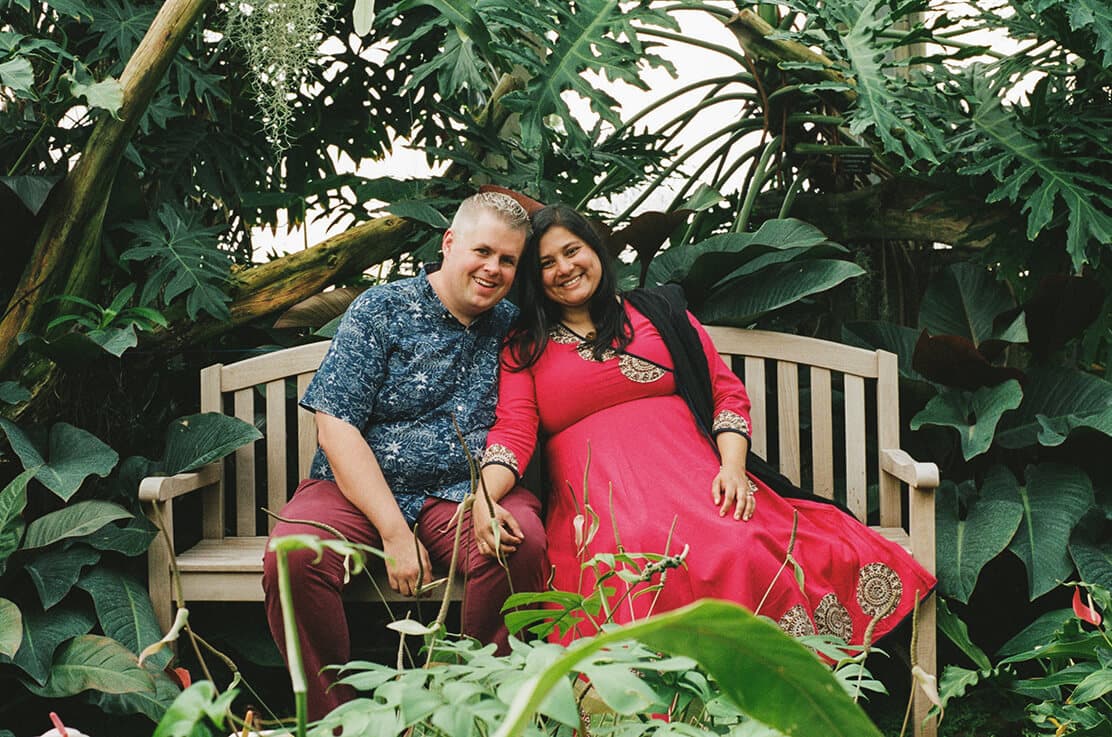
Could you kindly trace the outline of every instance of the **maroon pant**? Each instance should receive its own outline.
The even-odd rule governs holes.
[[[499,502],[517,519],[526,539],[507,559],[510,578],[496,560],[478,552],[469,511],[465,517],[458,566],[467,574],[462,614],[462,632],[486,643],[496,643],[500,655],[508,652],[508,635],[500,609],[512,589],[517,592],[543,590],[546,571],[546,539],[537,496],[518,486]],[[323,669],[328,665],[346,663],[350,658],[350,636],[341,597],[343,586],[342,557],[328,550],[317,564],[314,552],[304,549],[292,552],[288,557],[294,606],[301,649],[308,681],[308,710],[310,719],[318,719],[354,695],[344,687],[329,688],[336,679],[335,671]],[[281,513],[286,519],[309,519],[330,525],[351,541],[381,548],[381,538],[368,519],[345,498],[337,485],[332,481],[304,480]],[[418,518],[418,536],[428,551],[433,566],[445,571],[451,559],[455,527],[450,520],[459,507],[456,503],[429,496]],[[269,549],[265,556],[263,581],[269,627],[282,653],[286,657],[282,610],[279,599],[276,557]],[[294,534],[310,534],[325,538],[331,535],[317,526],[279,522],[271,534],[272,538]]]

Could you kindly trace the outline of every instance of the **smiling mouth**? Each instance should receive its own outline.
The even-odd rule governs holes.
[[[558,285],[561,288],[568,288],[576,286],[583,279],[583,273],[576,276],[563,282]]]
[[[498,285],[494,282],[477,277],[473,280],[482,287],[490,289],[495,289]]]

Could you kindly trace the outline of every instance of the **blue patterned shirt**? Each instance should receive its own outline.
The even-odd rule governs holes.
[[[355,299],[344,316],[324,360],[300,402],[302,407],[334,416],[362,430],[407,521],[413,525],[428,495],[459,502],[471,489],[467,459],[452,422],[453,414],[474,457],[483,453],[487,431],[494,422],[497,397],[497,365],[500,346],[517,309],[505,300],[465,327],[445,309],[423,271],[417,276],[368,289]],[[318,448],[310,472],[310,478],[335,480],[325,452]]]

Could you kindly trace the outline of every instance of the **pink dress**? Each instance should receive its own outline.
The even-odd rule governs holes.
[[[771,618],[790,634],[830,633],[858,645],[872,619],[877,618],[873,640],[890,631],[935,584],[935,579],[904,551],[830,504],[781,497],[750,473],[757,490],[755,515],[748,522],[720,516],[710,489],[720,464],[716,449],[700,430],[674,383],[671,356],[653,324],[626,302],[635,338],[622,354],[610,351],[602,362],[594,360],[577,335],[561,325],[551,331],[544,354],[531,368],[518,372],[502,369],[496,423],[488,436],[484,464],[499,463],[519,472],[529,463],[540,428],[548,485],[547,536],[553,588],[588,595],[594,588],[596,568],[585,564],[598,554],[686,554],[684,565],[646,583],[610,577],[609,607],[594,620],[582,621],[563,637],[594,633],[610,608],[612,621],[625,622],[677,608],[706,597],[730,600]],[[714,400],[714,431],[738,431],[748,435],[750,403],[744,386],[719,357],[704,329],[688,314],[700,337],[710,368]],[[792,556],[803,570],[802,590],[792,565],[784,567],[795,513],[799,514]]]

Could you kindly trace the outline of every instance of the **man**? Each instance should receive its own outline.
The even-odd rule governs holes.
[[[513,199],[498,193],[480,193],[463,201],[442,240],[443,264],[428,266],[415,277],[371,288],[351,304],[319,369],[300,403],[316,413],[319,447],[308,480],[303,481],[281,514],[285,519],[322,521],[349,539],[385,550],[390,587],[409,596],[431,580],[430,562],[445,568],[451,558],[455,527],[452,518],[470,487],[469,465],[454,428],[457,423],[473,453],[481,453],[495,414],[498,350],[517,309],[502,300],[510,287],[530,228],[527,212]],[[479,552],[468,513],[460,562],[468,580],[462,619],[463,632],[508,652],[507,635],[500,609],[510,590],[531,591],[543,589],[545,540],[538,498],[520,486],[495,503],[510,576],[487,551]],[[351,696],[343,687],[329,688],[336,674],[321,668],[350,660],[350,638],[341,600],[343,577],[342,558],[330,552],[314,565],[314,553],[304,550],[289,556],[296,621],[309,682],[309,718],[318,719]],[[268,551],[264,563],[264,587],[271,632],[284,654],[283,616],[279,600],[275,556]],[[328,537],[322,529],[306,524],[278,523],[271,536],[305,533]]]

